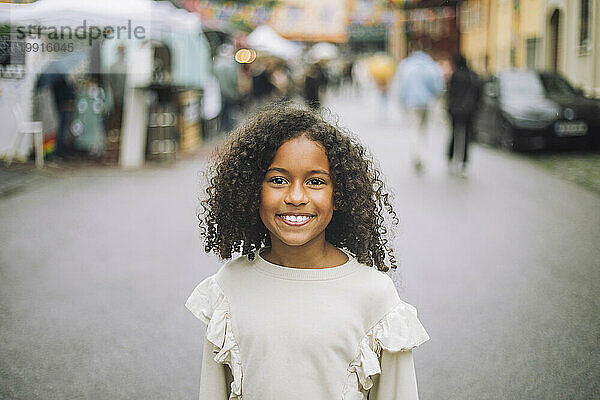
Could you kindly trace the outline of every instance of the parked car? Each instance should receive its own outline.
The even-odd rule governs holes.
[[[557,74],[529,70],[525,71],[510,70],[501,72],[484,83],[480,105],[474,121],[474,130],[479,141],[513,150],[562,149],[588,148],[600,145],[600,101],[584,97],[582,90],[574,88],[567,80]]]

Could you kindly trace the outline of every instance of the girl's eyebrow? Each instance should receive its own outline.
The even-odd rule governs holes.
[[[319,169],[315,169],[317,170],[312,170],[308,172],[311,174],[321,174],[329,176],[330,175],[327,171]],[[267,170],[267,173],[271,171],[274,171],[284,173],[288,173],[288,171],[286,169],[277,167],[272,167]]]

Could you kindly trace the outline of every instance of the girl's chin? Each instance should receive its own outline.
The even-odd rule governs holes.
[[[309,243],[315,239],[315,237],[311,237],[306,235],[282,235],[277,237],[277,239],[282,245],[292,247],[298,247],[303,246]]]
[[[300,239],[299,239],[280,238],[281,243],[285,246],[294,247],[299,247],[305,245],[310,242],[310,239],[304,239],[306,240]]]

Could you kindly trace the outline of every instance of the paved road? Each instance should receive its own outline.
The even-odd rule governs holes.
[[[477,147],[473,149],[473,162],[468,180],[449,176],[443,156],[447,132],[439,117],[430,130],[429,160],[424,174],[416,175],[407,161],[406,130],[410,129],[398,115],[392,115],[387,124],[374,117],[370,119],[359,113],[363,106],[348,99],[343,106],[343,120],[354,126],[380,159],[395,192],[402,221],[402,230],[398,239],[405,283],[405,297],[418,306],[423,322],[433,339],[415,353],[422,399],[600,399],[600,357],[599,344],[600,322],[600,197],[554,177],[515,156]]]
[[[431,140],[424,174],[415,174],[407,160],[406,124],[392,112],[385,121],[377,112],[373,97],[346,96],[329,98],[330,107],[373,149],[393,190],[402,223],[396,242],[402,264],[399,277],[401,296],[418,307],[421,319],[432,339],[415,352],[421,399],[600,399],[599,339],[600,281],[600,197],[577,186],[559,180],[511,155],[474,147],[472,169],[467,180],[448,175],[441,155],[446,132],[439,113],[431,128]],[[215,258],[203,254],[195,219],[202,159],[187,159],[168,169],[154,168],[136,172],[88,169],[42,182],[0,201],[0,397],[8,399],[195,399],[199,377],[203,327],[182,305],[195,283],[219,268]]]

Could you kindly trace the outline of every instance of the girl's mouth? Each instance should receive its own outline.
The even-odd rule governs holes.
[[[278,218],[288,225],[295,226],[301,226],[307,224],[315,215],[299,214],[276,214]]]

